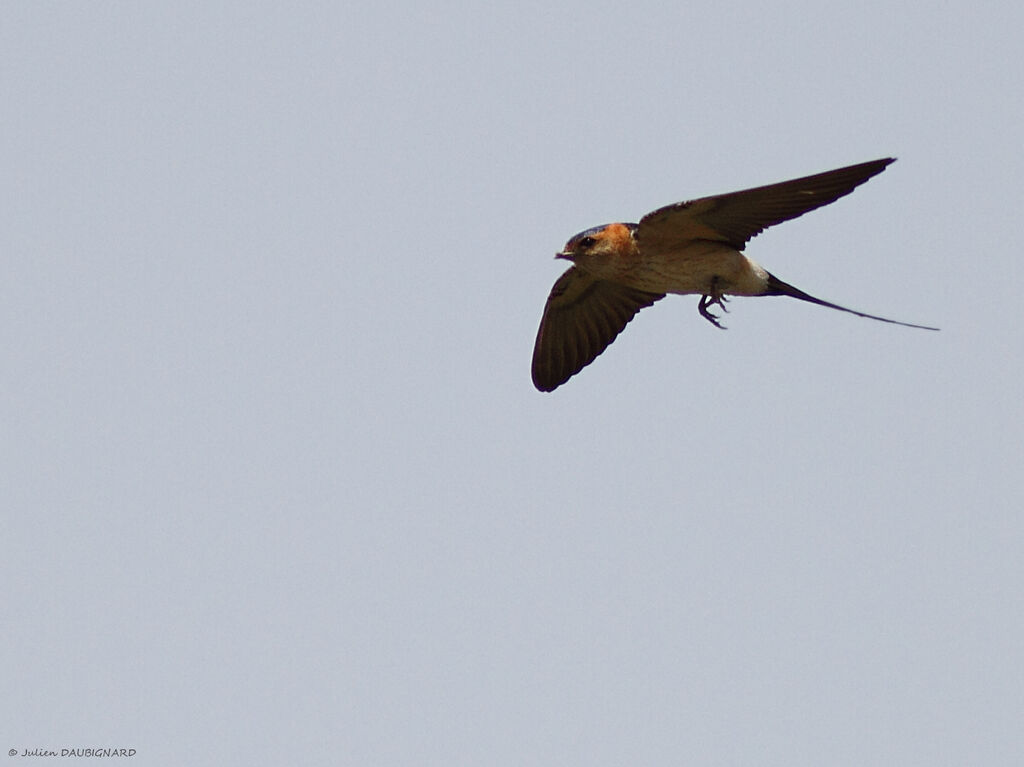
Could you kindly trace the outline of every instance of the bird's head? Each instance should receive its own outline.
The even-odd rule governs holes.
[[[633,236],[636,224],[615,223],[591,228],[579,233],[570,239],[555,258],[568,260],[585,269],[601,270],[602,266],[613,265],[634,253],[636,248]]]

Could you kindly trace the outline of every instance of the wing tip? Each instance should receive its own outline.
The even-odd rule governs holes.
[[[534,370],[532,377],[533,384],[538,391],[545,393],[551,392],[558,388],[565,381],[552,382],[553,379],[543,377],[537,370]]]

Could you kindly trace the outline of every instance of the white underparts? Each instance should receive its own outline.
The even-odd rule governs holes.
[[[659,254],[652,257],[641,257],[640,262],[628,277],[628,282],[635,287],[653,292],[684,294],[721,294],[745,296],[754,296],[764,294],[768,281],[768,271],[742,253],[722,243],[706,241],[696,241],[669,256]]]

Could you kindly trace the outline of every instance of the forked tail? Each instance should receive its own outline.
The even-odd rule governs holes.
[[[921,329],[932,330],[939,330],[939,328],[925,326],[904,322],[856,311],[845,307],[816,298],[780,280],[769,272],[767,289],[763,295],[780,295],[787,296],[822,306],[883,322]]]

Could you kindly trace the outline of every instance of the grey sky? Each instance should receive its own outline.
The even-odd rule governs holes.
[[[132,764],[571,765],[1019,765],[1024,759],[1022,360],[1020,248],[1023,12],[1017,3],[885,3],[521,4],[8,3],[0,25],[0,185],[0,326],[5,618],[0,734],[7,749],[135,747]],[[689,198],[760,185],[893,154],[900,160],[847,198],[753,239],[748,252],[786,282],[854,309],[943,328],[939,334],[896,327],[781,298],[735,299],[721,332],[698,317],[695,297],[673,297],[645,310],[593,365],[549,396],[532,389],[528,364],[545,297],[564,265],[551,257],[574,232]]]

